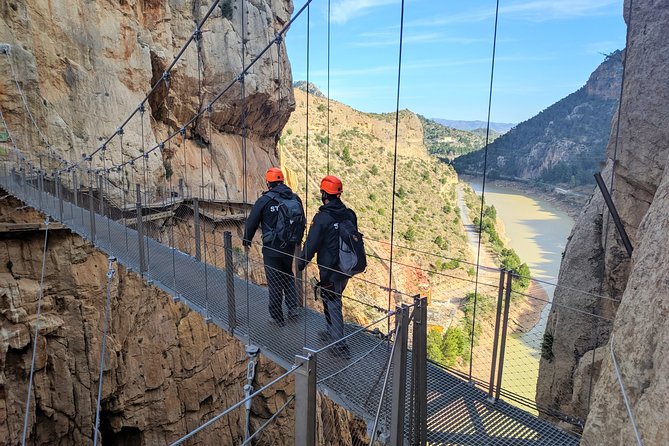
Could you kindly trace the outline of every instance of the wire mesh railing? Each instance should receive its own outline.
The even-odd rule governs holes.
[[[348,348],[339,349],[343,342],[328,335],[322,292],[316,282],[317,266],[311,265],[299,275],[295,268],[296,253],[286,267],[266,265],[261,259],[261,244],[254,242],[248,250],[242,246],[243,216],[248,207],[235,203],[182,198],[171,188],[161,192],[101,180],[91,172],[81,171],[64,179],[47,175],[16,159],[4,165],[3,185],[11,192],[72,228],[81,235],[118,258],[119,262],[143,275],[214,322],[269,353],[272,360],[284,365],[307,348],[325,357],[317,369],[318,380],[334,395],[342,394],[337,403],[370,420],[374,404],[382,400],[380,390],[393,342],[392,328],[396,322],[396,313],[384,308],[389,292],[398,305],[414,303],[415,295],[399,291],[400,283],[388,283],[372,274],[353,277],[342,295],[334,296],[341,304],[344,318],[341,334]],[[500,271],[491,269],[477,281],[468,275],[434,271],[444,283],[430,291],[430,311],[425,317],[431,333],[427,336],[426,355],[453,373],[500,397],[534,409],[535,375],[529,377],[528,370],[537,369],[544,337],[529,313],[550,304],[550,300],[531,291],[511,293],[509,312],[496,317],[500,293]],[[361,395],[351,395],[350,376],[364,376]],[[395,268],[396,274],[408,276],[409,271],[425,271],[419,267],[399,262]],[[372,257],[372,270],[382,269],[386,259]],[[380,432],[387,432],[388,409],[384,409]],[[502,351],[506,353],[504,374],[500,374],[498,362]],[[415,349],[411,327],[407,335],[409,352]],[[267,289],[270,281],[274,282],[278,295],[270,296]],[[143,201],[147,195],[160,197],[147,205]],[[504,349],[499,342],[502,331],[507,334]],[[269,324],[280,313],[284,323]],[[416,400],[408,393],[405,399],[413,404]]]

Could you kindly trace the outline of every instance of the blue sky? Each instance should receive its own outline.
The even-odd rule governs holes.
[[[622,0],[500,0],[500,10],[491,119],[498,122],[519,122],[527,119],[582,86],[607,53],[625,47],[625,27],[622,15]],[[495,9],[495,0],[405,0],[405,22],[400,106],[430,117],[469,120],[486,120]],[[400,0],[331,0],[331,48],[330,97],[366,112],[387,112],[395,110],[399,34]],[[327,95],[327,0],[313,0],[311,7],[310,60],[309,81],[316,83]],[[295,80],[306,80],[306,10],[288,32],[286,42]],[[304,4],[304,0],[295,0],[296,11]]]

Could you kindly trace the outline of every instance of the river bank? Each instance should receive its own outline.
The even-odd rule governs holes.
[[[519,333],[526,333],[531,331],[540,321],[544,309],[552,299],[543,285],[531,279],[528,289],[524,293],[527,297],[523,299],[517,299],[511,309],[509,315],[512,330]],[[467,236],[472,256],[476,261],[477,256],[480,264],[492,268],[499,268],[499,262],[492,250],[487,245],[482,245],[480,256],[478,254],[478,228],[475,228],[468,214],[462,187],[458,187],[457,194],[458,204]],[[498,216],[497,229],[502,240],[507,247],[512,247],[511,240],[507,234],[503,219]],[[492,283],[496,281],[498,273],[482,269],[480,279],[485,282]]]
[[[574,221],[578,216],[582,208],[589,200],[591,195],[565,190],[562,192],[555,191],[555,187],[553,192],[548,191],[544,188],[537,186],[532,183],[528,183],[508,180],[492,179],[487,179],[486,184],[515,191],[527,195],[537,198],[550,204],[569,215]],[[481,177],[464,174],[458,174],[459,179],[467,183],[481,183]]]

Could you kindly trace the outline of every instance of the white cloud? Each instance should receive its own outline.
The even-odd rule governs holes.
[[[335,0],[331,6],[331,18],[334,23],[345,23],[351,19],[365,15],[370,13],[372,9],[386,5],[399,3],[399,0]]]
[[[540,22],[578,18],[579,17],[621,13],[614,6],[621,6],[621,0],[528,0],[514,3],[500,7],[499,13],[500,18]],[[439,26],[455,24],[473,23],[491,19],[495,16],[495,7],[484,9],[479,9],[428,19],[416,20],[406,24],[412,26]]]

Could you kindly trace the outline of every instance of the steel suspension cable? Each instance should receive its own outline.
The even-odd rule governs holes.
[[[634,416],[632,412],[628,397],[623,382],[621,374],[619,369],[614,351],[614,335],[612,332],[609,344],[612,363],[615,372],[621,391],[623,397],[623,401],[627,411],[635,436],[636,442],[638,446],[643,446],[643,442],[639,433]]]
[[[394,140],[393,168],[391,213],[390,242],[389,265],[389,271],[388,288],[389,288],[387,309],[389,312],[391,307],[392,291],[393,270],[394,238],[395,214],[396,202],[395,197],[397,173],[398,145],[399,110],[400,104],[401,71],[402,63],[403,32],[404,28],[404,19],[405,1],[401,0],[401,7],[399,45],[397,80],[396,101],[395,129]]]
[[[271,387],[289,376],[302,366],[301,364],[292,367],[292,368],[272,381],[233,405],[195,429],[171,444],[170,446],[177,446],[206,428],[242,405],[247,401],[252,399]]]
[[[201,20],[196,25],[195,29],[178,52],[164,72],[162,77],[155,82],[137,107],[129,115],[119,127],[119,129],[123,129],[137,113],[143,111],[150,97],[162,83],[169,79],[172,70],[182,57],[186,50],[195,39],[196,32],[202,28],[202,27],[210,17],[220,2],[220,0],[213,0],[209,8]],[[104,141],[101,146],[100,146],[89,155],[91,157],[97,154],[101,149],[103,147],[110,143],[113,138],[119,133],[117,131]],[[73,165],[78,166],[81,162],[81,161]]]
[[[293,395],[262,425],[239,446],[244,446],[249,444],[256,436],[258,434],[264,431],[264,429],[280,415],[286,408],[291,402],[295,400],[295,395]]]
[[[141,142],[143,155],[142,156],[142,167],[144,191],[144,206],[149,206],[149,201],[147,175],[147,160],[149,155],[145,150],[145,140],[144,119],[145,109],[143,105],[140,111],[141,127]],[[146,271],[148,277],[150,274],[150,256],[149,237],[146,236],[146,231],[143,231],[144,239],[140,242],[146,244]],[[137,224],[139,224],[141,215],[137,215]],[[141,207],[139,212],[142,212]]]
[[[53,148],[46,135],[38,125],[29,107],[25,93],[18,80],[11,56],[10,55],[10,50],[9,48],[5,51],[5,55],[9,64],[12,77],[23,103],[24,108],[26,111],[31,122],[37,131],[38,134],[44,143],[47,150],[47,153],[54,152],[54,156],[63,164],[71,164],[59,155],[55,153]]]
[[[250,69],[261,59],[278,40],[281,40],[290,27],[308,7],[313,0],[307,0],[303,5],[283,27],[276,35],[274,40],[266,45],[251,61],[248,65],[245,65],[239,75],[232,79],[224,89],[214,96],[209,105],[213,105],[223,97],[237,82],[241,82]],[[150,149],[134,158],[129,159],[126,163],[130,164],[139,159],[146,154],[150,153],[158,149],[161,143],[163,144],[180,134],[185,132],[185,128],[202,116],[206,108],[204,108],[189,119],[180,129],[168,135],[168,137]],[[93,156],[93,154],[83,157],[87,160]],[[245,42],[241,42],[243,43],[245,47]]]
[[[327,23],[327,171],[326,169],[327,175],[330,175],[330,77],[331,47],[331,0],[328,0]]]
[[[310,4],[307,8],[306,46],[306,80],[307,84],[306,89],[306,97],[305,144],[305,196],[304,203],[305,221],[308,221],[309,197],[309,139],[309,103],[310,59]],[[302,287],[303,288],[302,292],[305,309],[307,306],[307,302],[308,280],[303,280]],[[303,339],[304,345],[307,345],[307,318],[304,316],[304,335]],[[303,277],[306,277],[306,271],[305,273]]]
[[[397,342],[393,342],[392,348],[390,352],[388,361],[386,367],[386,371],[377,409],[373,426],[371,440],[370,438],[369,446],[373,446],[376,437],[376,433],[385,394],[388,384],[392,361]],[[395,329],[395,341],[397,338],[398,331],[399,329],[399,324]],[[402,5],[404,4],[404,0],[402,0]]]
[[[109,325],[109,313],[111,301],[111,286],[114,275],[114,271],[113,264],[116,259],[113,257],[109,257],[108,261],[107,282],[104,323],[102,341],[98,382],[98,389],[96,407],[96,413],[94,429],[94,446],[98,445],[99,425],[101,398],[103,383],[103,376],[105,361],[106,344]]]
[[[469,380],[471,379],[473,368],[473,353],[478,293],[479,276],[482,236],[485,190],[487,172],[487,165],[490,129],[491,111],[493,87],[495,62],[497,36],[499,9],[499,0],[496,3],[493,40],[489,89],[486,130],[482,186],[479,227],[479,235],[477,249],[477,255],[475,279],[474,304],[473,303],[472,322],[470,341]]]
[[[240,90],[242,106],[241,115],[242,139],[243,169],[243,199],[245,220],[248,219],[248,210],[247,171],[246,119],[245,69],[244,69],[246,57],[245,14],[245,0],[241,0],[241,25],[242,37],[241,41],[242,49],[242,72],[239,77],[240,85]],[[250,276],[249,272],[250,262],[250,249],[245,249],[245,277],[246,285],[245,289],[246,295],[246,306],[249,344],[251,344],[252,334],[252,328],[250,312]]]
[[[31,363],[31,367],[29,376],[28,391],[26,401],[24,416],[24,420],[21,445],[26,446],[26,441],[30,410],[30,403],[32,395],[32,386],[36,359],[37,343],[39,332],[41,317],[41,307],[44,289],[44,280],[46,265],[46,259],[48,243],[49,227],[49,217],[45,221],[45,226],[46,226],[44,238],[43,248],[42,267],[40,277],[40,282],[35,325]]]

